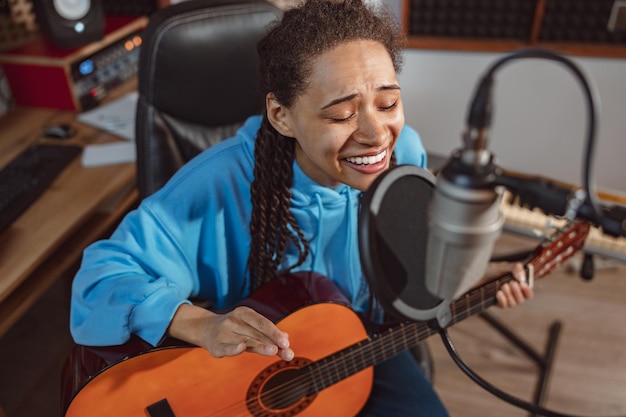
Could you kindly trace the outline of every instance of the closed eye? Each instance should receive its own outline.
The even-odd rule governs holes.
[[[392,105],[386,106],[381,106],[380,109],[381,110],[385,111],[390,110],[392,110],[397,107],[398,101],[396,101],[391,104]]]
[[[329,118],[329,120],[335,123],[339,123],[346,122],[350,120],[354,117],[354,114],[350,114],[350,115],[344,118],[335,118],[333,117]]]

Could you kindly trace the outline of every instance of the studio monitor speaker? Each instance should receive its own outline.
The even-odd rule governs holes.
[[[33,0],[34,7],[43,35],[59,47],[65,49],[78,47],[94,41],[102,39],[105,27],[105,17],[103,0]]]

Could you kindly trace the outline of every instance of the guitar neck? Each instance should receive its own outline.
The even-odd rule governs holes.
[[[416,345],[439,331],[427,322],[406,322],[393,327],[307,366],[310,373],[312,394],[320,391],[366,368],[380,363]],[[496,304],[496,294],[503,284],[513,279],[512,275],[508,274],[467,293],[463,296],[451,303],[450,308],[452,315],[451,325],[455,324]]]

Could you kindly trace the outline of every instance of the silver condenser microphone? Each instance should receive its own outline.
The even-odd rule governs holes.
[[[500,169],[494,164],[494,157],[486,147],[488,130],[491,116],[491,84],[487,83],[479,88],[468,118],[468,127],[463,137],[463,147],[455,152],[440,171],[438,175],[435,192],[429,210],[429,234],[427,243],[425,282],[427,290],[448,303],[472,287],[483,276],[492,253],[494,244],[500,235],[504,220],[500,210],[500,201],[503,189],[496,183]],[[445,326],[450,311],[437,313],[440,326]]]

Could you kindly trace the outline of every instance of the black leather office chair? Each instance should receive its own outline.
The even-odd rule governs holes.
[[[261,0],[189,0],[159,10],[153,14],[144,33],[139,62],[139,95],[136,120],[136,131],[138,182],[140,197],[144,198],[157,190],[187,161],[204,149],[233,135],[249,115],[262,113],[264,98],[259,94],[256,43],[266,32],[269,23],[282,16],[282,11],[272,4]]]

